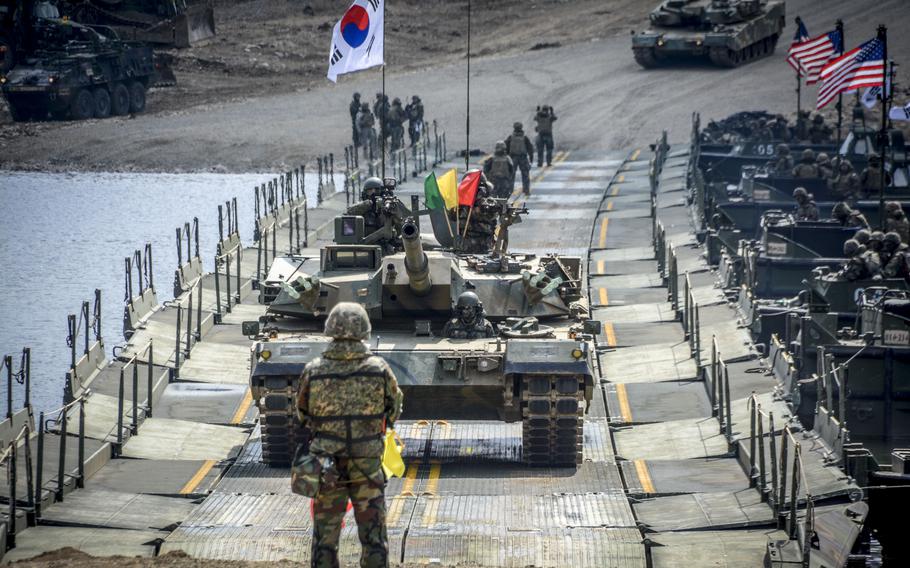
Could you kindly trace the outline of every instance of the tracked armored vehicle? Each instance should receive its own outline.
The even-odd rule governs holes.
[[[674,56],[706,56],[716,65],[723,67],[734,67],[772,54],[785,24],[785,3],[777,0],[664,0],[650,15],[651,26],[648,30],[632,35],[632,48],[636,60],[642,67],[651,68]]]
[[[383,256],[381,246],[362,244],[362,217],[336,218],[336,243],[322,249],[319,256],[297,256],[276,259],[262,289],[273,289],[278,281],[281,290],[272,296],[267,316],[245,331],[260,335],[252,353],[251,389],[262,416],[263,461],[276,467],[289,464],[301,429],[293,405],[303,365],[323,351],[327,340],[322,333],[323,319],[334,305],[342,301],[361,302],[370,316],[373,330],[370,348],[390,364],[405,395],[404,419],[459,419],[522,422],[523,461],[530,464],[572,466],[582,461],[582,417],[593,396],[594,357],[593,338],[600,324],[586,319],[587,310],[580,287],[581,258],[516,254],[466,255],[443,249],[424,250],[415,219],[408,219],[400,229],[404,251]],[[444,331],[456,300],[465,290],[475,292],[486,308],[486,315],[498,328],[494,336],[471,339],[446,338]]]

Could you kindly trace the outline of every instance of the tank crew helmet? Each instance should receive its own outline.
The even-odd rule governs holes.
[[[884,235],[883,243],[884,247],[890,250],[896,250],[900,246],[901,242],[901,237],[898,233],[893,231],[890,231]]]
[[[809,195],[806,189],[802,187],[798,187],[794,189],[792,196],[797,200],[801,202],[808,199]]]
[[[788,155],[790,154],[790,150],[788,145],[782,143],[777,145],[776,149],[776,153],[779,155]]]
[[[816,156],[814,151],[809,148],[805,148],[802,153],[802,160],[806,162],[815,161]]]
[[[861,244],[865,245],[869,242],[871,235],[870,231],[866,229],[859,229],[855,234],[853,238],[855,240]]]
[[[879,154],[873,152],[869,154],[867,160],[870,165],[879,165],[881,162],[881,158]]]
[[[504,141],[497,141],[495,144],[495,149],[494,151],[496,155],[501,155],[505,154],[506,150],[506,146]]]
[[[869,245],[873,250],[880,250],[882,245],[884,241],[884,233],[880,231],[873,231],[870,236]]]
[[[817,163],[822,164],[826,164],[830,162],[830,159],[827,153],[821,152],[817,155],[816,159]]]
[[[845,202],[838,202],[834,207],[832,212],[834,216],[839,217],[845,218],[849,216],[852,211],[849,205]]]
[[[516,131],[521,131],[523,130],[523,126],[521,122],[514,122],[513,125],[513,129]]]
[[[466,291],[459,295],[454,309],[455,315],[462,324],[469,325],[474,324],[482,318],[484,312],[482,303],[476,293],[470,291]]]
[[[369,177],[364,182],[361,189],[361,199],[364,200],[369,199],[382,192],[383,186],[383,182],[377,177]]]
[[[890,215],[893,215],[898,212],[902,212],[902,207],[900,203],[896,201],[888,201],[885,205],[885,212]]]
[[[850,257],[855,255],[859,252],[861,245],[854,239],[849,239],[845,241],[843,249],[845,256]]]
[[[363,341],[369,339],[371,330],[369,318],[363,306],[352,302],[339,302],[330,312],[325,322],[325,335],[337,340],[352,340]]]

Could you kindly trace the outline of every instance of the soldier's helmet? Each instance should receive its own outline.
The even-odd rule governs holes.
[[[358,100],[359,100],[361,96],[359,92],[354,92],[353,95],[353,99]]]
[[[382,186],[385,191],[390,193],[394,192],[397,186],[397,182],[396,178],[389,177],[383,178],[382,182]]]
[[[484,311],[482,303],[476,293],[470,291],[466,291],[459,295],[454,309],[456,317],[464,324],[472,324],[482,317]]]
[[[888,201],[885,205],[885,211],[889,214],[893,214],[899,211],[902,211],[902,207],[900,203],[896,201]]]
[[[869,154],[867,160],[870,165],[879,165],[881,162],[881,158],[879,154],[873,152]]]
[[[813,117],[813,121],[815,124],[819,124],[819,125],[824,123],[824,119],[821,114],[817,114]]]
[[[843,249],[845,256],[850,257],[854,256],[860,249],[861,245],[854,239],[849,239],[845,241]]]
[[[505,154],[506,150],[506,146],[504,141],[497,141],[495,145],[495,149],[494,151],[496,155],[501,155]]]
[[[369,107],[368,103],[362,103],[361,106],[361,110],[364,111],[369,111]]]
[[[859,229],[855,234],[853,238],[855,240],[861,244],[865,245],[869,242],[871,235],[870,231],[866,229]]]
[[[380,193],[383,189],[383,182],[377,177],[369,177],[364,182],[361,189],[361,199],[365,200],[370,198],[374,195]]]
[[[817,155],[816,160],[817,164],[826,164],[830,163],[830,159],[827,153],[821,152]]]
[[[325,323],[325,335],[334,339],[361,340],[366,340],[370,338],[371,327],[368,315],[362,305],[351,302],[339,302],[330,312]]]
[[[402,103],[400,98],[396,97],[395,99],[394,97],[392,104],[400,106]]]
[[[790,150],[788,145],[782,143],[777,145],[776,150],[777,154],[781,156],[788,155],[790,154]]]
[[[816,158],[815,153],[811,148],[805,148],[802,153],[802,161],[808,162],[815,161]]]
[[[838,202],[834,207],[832,213],[837,217],[845,217],[849,216],[852,211],[848,204],[845,202]]]
[[[412,96],[412,101],[413,103],[417,103],[420,102],[421,99],[417,95],[413,95],[415,96]]]
[[[901,242],[901,237],[898,233],[893,231],[889,231],[884,237],[883,244],[890,250],[895,250],[900,246]]]
[[[880,250],[883,243],[885,235],[882,231],[872,231],[869,242],[870,247],[874,250]]]
[[[844,159],[839,161],[838,167],[840,172],[845,174],[851,172],[853,169],[851,162],[848,160]]]
[[[522,131],[523,129],[523,124],[520,122],[514,122],[513,125],[513,129],[516,131]]]
[[[793,190],[792,196],[799,201],[801,201],[808,198],[808,193],[806,189],[802,187],[798,187]]]

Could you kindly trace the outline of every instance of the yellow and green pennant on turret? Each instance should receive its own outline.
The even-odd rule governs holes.
[[[431,210],[444,208],[447,209],[454,209],[457,205],[457,178],[455,170],[451,169],[439,178],[436,178],[435,172],[431,172],[425,179],[424,186],[426,207]]]

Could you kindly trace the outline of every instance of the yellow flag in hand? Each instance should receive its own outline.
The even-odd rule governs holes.
[[[394,430],[390,429],[386,433],[384,450],[382,458],[382,465],[386,478],[397,477],[401,477],[404,475],[406,468],[401,455],[404,447],[403,443]]]

